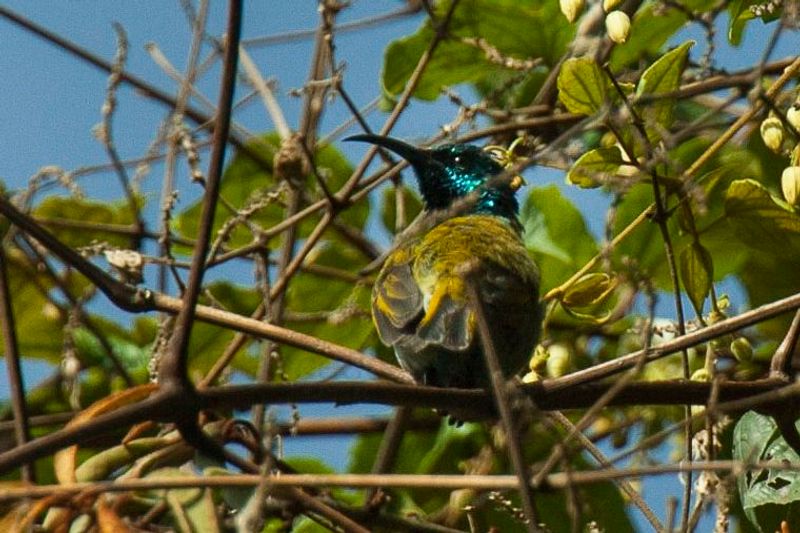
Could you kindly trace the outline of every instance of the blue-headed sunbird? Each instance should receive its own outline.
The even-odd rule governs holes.
[[[444,210],[445,218],[427,232],[399,243],[386,259],[374,286],[372,296],[372,315],[381,340],[394,348],[399,363],[419,383],[433,386],[467,388],[488,387],[490,382],[484,361],[475,313],[470,305],[464,269],[477,265],[476,287],[503,372],[508,377],[518,372],[531,355],[540,334],[541,310],[538,300],[539,278],[538,269],[523,244],[515,194],[519,183],[492,179],[503,171],[503,167],[487,152],[476,146],[465,144],[447,144],[431,149],[419,148],[390,137],[366,134],[346,139],[367,142],[387,148],[408,161],[415,171],[426,211]],[[472,192],[475,200],[457,214],[450,212],[458,200],[467,198]]]

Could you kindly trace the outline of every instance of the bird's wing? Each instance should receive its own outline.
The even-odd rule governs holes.
[[[440,346],[448,350],[457,351],[467,350],[475,339],[477,326],[476,317],[467,297],[466,278],[451,274],[439,277],[427,303],[425,313],[417,328],[417,337],[426,343]],[[478,284],[478,293],[488,318],[495,323],[514,322],[519,319],[520,314],[536,313],[536,291],[517,274],[490,261],[482,261],[479,275],[475,279]]]
[[[448,276],[439,279],[428,302],[426,311],[417,328],[417,337],[425,343],[436,345],[451,351],[463,351],[469,348],[474,336],[475,324],[474,314],[469,307],[463,279],[455,276]]]
[[[405,250],[397,250],[389,260],[380,273],[373,291],[372,304],[373,318],[380,337],[385,343],[390,345],[395,343],[397,339],[408,334],[413,326],[421,317],[423,313],[423,296],[413,276],[410,259],[410,254]]]

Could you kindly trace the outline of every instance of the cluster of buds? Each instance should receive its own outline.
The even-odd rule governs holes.
[[[800,130],[800,96],[788,109],[785,115],[785,122],[794,130],[792,135],[787,135],[786,128],[783,120],[773,113],[763,120],[760,126],[760,132],[762,140],[768,149],[777,154],[783,153],[790,140],[794,145],[790,158],[790,165],[783,170],[781,178],[781,187],[785,201],[795,207],[800,207],[800,145],[794,135]]]
[[[622,0],[603,0],[603,8],[606,14],[605,24],[608,37],[616,43],[620,44],[626,42],[630,31],[631,22],[629,17],[625,12],[614,9],[620,4]],[[570,23],[574,22],[579,17],[585,6],[585,0],[560,0],[559,3],[561,11]]]

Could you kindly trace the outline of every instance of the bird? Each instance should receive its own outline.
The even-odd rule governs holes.
[[[395,138],[371,134],[359,134],[345,139],[381,146],[405,159],[414,170],[423,201],[424,214],[431,214],[438,223],[428,230],[399,240],[387,256],[374,284],[371,301],[372,317],[381,341],[394,349],[399,364],[419,384],[440,387],[490,389],[491,380],[486,367],[475,309],[469,297],[468,279],[473,282],[504,377],[509,378],[518,373],[529,359],[538,341],[542,312],[539,300],[539,270],[524,245],[515,192],[523,183],[518,176],[511,180],[494,179],[505,170],[492,154],[478,146],[462,143],[446,144],[430,149],[417,147]]]

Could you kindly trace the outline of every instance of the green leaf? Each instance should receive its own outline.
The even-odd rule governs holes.
[[[758,4],[761,0],[732,0],[728,6],[729,21],[728,32],[728,40],[732,45],[737,46],[741,43],[741,39],[746,25],[748,21],[756,17],[749,9],[752,5]]]
[[[662,282],[660,286],[665,288],[670,286],[668,272],[664,258],[664,247],[658,226],[653,223],[646,222],[639,227],[627,238],[620,242],[613,252],[613,256],[617,264],[623,264],[631,260],[635,261],[638,268]],[[616,216],[614,220],[613,234],[617,235],[622,231],[652,203],[652,197],[653,189],[651,183],[639,183],[628,190],[617,207]],[[626,267],[620,266],[623,271]]]
[[[278,134],[270,133],[248,142],[249,149],[262,154],[263,161],[257,161],[243,151],[237,152],[223,174],[219,195],[237,210],[259,201],[266,201],[267,195],[276,191],[279,185],[272,173],[271,161],[280,144]],[[315,155],[315,163],[329,190],[337,191],[352,174],[352,166],[336,148],[330,145],[319,149]],[[284,220],[286,197],[271,199],[248,219],[266,229]],[[203,201],[199,200],[176,217],[175,228],[178,234],[186,238],[193,239],[197,233]],[[363,229],[369,210],[367,202],[360,202],[349,207],[339,216],[339,220],[359,229]],[[229,234],[228,245],[235,247],[250,244],[254,237],[245,225],[239,224]],[[310,175],[305,177],[302,187],[305,194],[311,201],[325,198],[315,178]],[[236,216],[221,203],[216,210],[214,222],[214,234]],[[319,214],[308,217],[299,224],[299,237],[306,237],[319,221]],[[279,246],[282,239],[273,239],[267,244],[272,247]],[[336,239],[336,232],[329,232],[324,238]]]
[[[384,190],[381,205],[381,220],[385,229],[391,233],[395,233],[407,226],[421,211],[423,207],[422,202],[417,194],[406,186],[400,185],[400,197],[405,209],[404,226],[400,228],[397,227],[397,208],[398,196],[396,187],[389,187]]]
[[[193,325],[188,352],[192,354],[190,362],[190,373],[194,376],[203,376],[208,372],[233,339],[234,334],[231,330],[202,322],[198,322]],[[247,352],[244,347],[237,352],[230,367],[253,377],[257,369],[257,361],[255,357]]]
[[[213,533],[221,531],[220,518],[217,513],[217,509],[212,496],[212,491],[207,488],[187,488],[183,489],[156,490],[149,491],[152,495],[166,502],[172,513],[172,518],[177,526],[178,530],[198,531]],[[159,479],[192,475],[191,473],[177,468],[167,467],[152,471],[143,478],[148,479]]]
[[[434,100],[440,96],[443,88],[463,83],[477,82],[490,72],[497,72],[500,68],[487,63],[478,49],[453,40],[444,40],[439,46],[420,79],[413,94],[417,98],[423,100]],[[383,69],[381,77],[382,91],[389,98],[399,95],[403,91],[421,56],[435,35],[427,22],[416,34],[392,42],[386,49]]]
[[[564,197],[555,185],[532,189],[522,208],[520,219],[524,229],[523,238],[526,246],[535,256],[541,272],[543,293],[565,281],[579,268],[595,255],[598,249],[596,242],[589,232],[582,214],[568,199]]]
[[[106,479],[119,469],[131,464],[140,457],[174,444],[174,441],[163,437],[148,437],[132,440],[122,444],[105,449],[91,456],[75,470],[75,477],[78,482],[98,481]]]
[[[590,273],[583,276],[566,290],[561,300],[564,306],[582,308],[592,306],[602,302],[613,290],[616,285],[615,280],[607,274],[603,273]]]
[[[365,284],[309,271],[302,271],[295,275],[287,293],[287,308],[289,315],[285,325],[291,329],[358,350],[373,346],[377,342],[370,314],[370,287]],[[352,249],[327,243],[315,251],[311,264],[340,270],[344,276],[353,276],[367,264],[362,254]],[[331,363],[330,359],[295,348],[286,346],[282,349],[283,361],[283,370],[292,381]]]
[[[796,524],[800,518],[800,472],[794,471],[762,469],[748,471],[737,477],[738,488],[742,506],[749,520],[762,532],[780,530],[780,522],[784,520]],[[771,417],[749,411],[742,416],[735,426],[733,438],[733,459],[747,464],[759,461],[782,462],[797,464],[800,459],[795,451],[786,443]]]
[[[753,180],[746,179],[732,182],[725,197],[725,211],[736,235],[748,246],[772,254],[785,254],[800,251],[800,217],[781,201],[775,198],[759,183]]]
[[[560,100],[569,111],[578,114],[591,115],[597,112],[606,104],[608,96],[608,80],[606,75],[600,67],[594,60],[586,58],[570,58],[562,66],[558,76],[557,83]]]
[[[463,473],[462,461],[476,456],[489,439],[485,429],[478,423],[466,423],[459,427],[453,426],[443,419],[440,424],[438,431],[406,431],[398,448],[393,471],[397,473],[432,474],[454,474]],[[410,489],[397,492],[403,497],[390,503],[394,510],[408,512],[432,512],[448,502],[448,495],[440,491],[429,489]],[[351,461],[348,471],[357,473],[370,471],[381,440],[381,434],[359,436],[351,450]]]
[[[73,228],[66,224],[60,226],[57,221],[72,221],[82,224],[110,224],[124,226],[129,226],[134,223],[135,218],[127,201],[104,202],[68,197],[51,196],[44,199],[34,210],[34,216],[43,220],[53,234],[65,244],[72,247],[85,246],[95,241],[101,241],[117,247],[126,248],[132,245],[131,237],[115,232],[87,227]]]
[[[746,24],[757,17],[751,8],[755,6],[766,4],[765,0],[733,0],[728,6],[729,21],[728,34],[728,41],[735,46],[739,46]],[[764,9],[761,18],[764,23],[779,19],[783,13],[783,9],[780,3],[776,3],[778,7],[771,12]]]
[[[193,375],[203,375],[208,372],[232,340],[235,334],[229,329],[198,321],[192,328],[189,350],[192,355],[190,363],[190,368]],[[245,316],[249,316],[254,312],[260,301],[261,295],[255,288],[237,285],[224,281],[208,284],[206,294],[213,296],[213,302],[203,295],[200,302],[207,305],[220,305],[228,311]],[[254,377],[258,366],[256,358],[242,347],[237,353],[232,362],[231,368]]]
[[[648,60],[660,51],[669,38],[685,24],[687,18],[685,13],[677,9],[664,9],[664,4],[657,2],[653,2],[645,5],[638,9],[632,20],[630,33],[625,46],[617,46],[613,49],[609,63],[612,70],[618,72],[625,68],[633,65],[642,60]]]
[[[713,263],[711,255],[699,242],[693,242],[690,246],[683,250],[679,257],[679,270],[685,289],[694,308],[698,315],[702,315],[704,301],[710,290],[713,278]]]
[[[600,186],[609,181],[617,171],[621,165],[625,164],[620,149],[616,146],[602,148],[598,148],[587,152],[580,157],[569,170],[566,177],[567,182],[582,188],[595,188]]]
[[[694,41],[688,41],[663,55],[643,73],[638,85],[636,93],[637,97],[648,96],[654,96],[674,91],[679,88],[681,77],[686,65],[690,48],[694,45]],[[676,102],[675,98],[661,98],[657,101],[639,106],[642,110],[649,138],[654,139],[661,137],[657,134],[659,128],[668,129],[672,122]]]
[[[546,65],[554,66],[574,34],[574,28],[559,14],[557,3],[529,0],[462,0],[457,7],[448,26],[447,36],[437,47],[415,89],[414,97],[431,101],[440,95],[442,88],[462,83],[476,83],[494,78],[507,72],[516,72],[489,61],[484,51],[460,39],[465,38],[479,38],[504,55],[518,59],[543,58]],[[428,49],[435,33],[428,18],[415,34],[395,41],[387,47],[381,77],[382,91],[389,97],[400,94],[417,66],[420,58]],[[449,2],[437,2],[435,6],[436,14],[443,17],[450,8]],[[532,39],[531,28],[537,28],[536,36]]]

